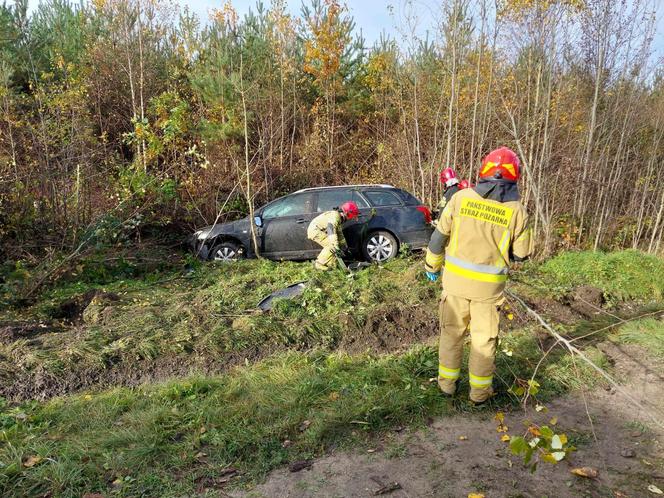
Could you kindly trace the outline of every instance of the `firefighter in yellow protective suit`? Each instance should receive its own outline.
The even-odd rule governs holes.
[[[336,258],[341,256],[341,247],[346,245],[342,229],[342,226],[345,221],[356,218],[359,214],[359,210],[355,202],[349,201],[344,203],[338,208],[325,212],[313,219],[308,228],[307,235],[309,239],[314,241],[323,247],[314,264],[315,268],[321,270],[328,270],[334,268],[337,263]]]
[[[456,382],[460,375],[464,337],[469,326],[471,345],[469,364],[470,399],[477,403],[485,402],[493,393],[494,362],[499,322],[499,307],[504,300],[503,294],[510,261],[522,261],[531,254],[531,242],[527,213],[521,203],[517,185],[520,174],[519,159],[513,151],[504,146],[487,155],[483,162],[477,186],[461,190],[453,196],[444,209],[427,249],[425,267],[427,277],[433,281],[438,279],[444,259],[443,290],[440,306],[439,387],[445,393],[451,395],[456,392]]]

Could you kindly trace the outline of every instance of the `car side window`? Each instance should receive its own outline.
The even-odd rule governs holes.
[[[395,191],[393,192],[399,197],[403,200],[406,205],[421,205],[422,203],[421,201],[411,194],[410,193],[400,189],[393,190]]]
[[[322,190],[318,191],[318,195],[317,212],[323,212],[328,211],[343,204],[344,202],[351,201],[355,202],[359,208],[367,208],[368,206],[367,202],[360,196],[356,190],[348,189],[332,189],[328,190]]]
[[[385,191],[367,191],[363,192],[366,197],[369,198],[370,202],[375,206],[396,206],[401,205],[401,202],[395,195],[388,191],[384,190]]]
[[[270,204],[263,210],[262,217],[265,219],[269,219],[288,216],[294,216],[301,215],[313,212],[313,197],[311,193],[307,193],[284,197]]]

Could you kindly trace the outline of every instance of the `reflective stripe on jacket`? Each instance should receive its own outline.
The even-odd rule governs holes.
[[[521,202],[513,201],[503,203],[483,198],[471,188],[460,191],[451,198],[440,217],[436,230],[432,236],[427,253],[425,266],[428,271],[439,272],[444,261],[443,287],[448,293],[469,299],[486,299],[499,296],[503,291],[507,278],[510,253],[523,260],[530,255],[531,247],[530,231],[527,227],[528,216]]]

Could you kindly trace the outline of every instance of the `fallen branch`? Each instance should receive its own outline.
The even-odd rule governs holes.
[[[621,394],[631,401],[634,405],[640,409],[660,428],[664,429],[664,418],[660,414],[654,415],[644,405],[634,398],[617,383],[611,376],[598,366],[568,340],[554,330],[539,314],[526,304],[524,300],[509,290],[505,290],[506,293],[522,305],[526,311],[534,317],[550,335],[552,335],[558,342],[563,344],[569,350],[571,354],[576,355],[593,368],[598,373]]]

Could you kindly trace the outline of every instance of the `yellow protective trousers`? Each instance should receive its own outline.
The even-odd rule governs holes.
[[[338,248],[338,244],[337,237],[331,237],[322,233],[318,233],[311,239],[315,242],[323,247],[322,251],[319,254],[314,264],[316,269],[323,270],[329,270],[335,268],[337,264],[336,257],[333,251]]]
[[[438,383],[441,390],[448,394],[455,394],[456,382],[459,377],[463,351],[464,337],[469,327],[470,330],[471,346],[469,364],[470,400],[477,402],[483,402],[493,394],[492,386],[495,354],[499,324],[499,306],[505,300],[502,296],[486,300],[471,300],[443,292],[440,305],[440,322],[441,332],[439,346],[439,368]]]

